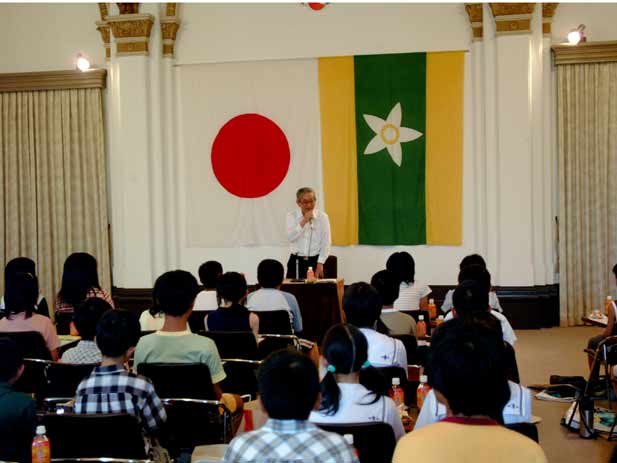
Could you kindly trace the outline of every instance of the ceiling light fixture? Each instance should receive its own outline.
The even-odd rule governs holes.
[[[91,65],[89,60],[82,55],[78,53],[76,61],[76,68],[83,72],[89,70]]]
[[[577,28],[570,31],[567,36],[568,42],[572,45],[576,45],[581,42],[586,42],[586,37],[584,33],[585,28],[585,24],[580,24]]]

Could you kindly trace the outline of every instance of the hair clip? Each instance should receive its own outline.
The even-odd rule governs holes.
[[[327,371],[331,373],[335,373],[336,369],[335,366],[330,364],[329,366],[328,364]]]
[[[370,364],[369,360],[367,360],[363,363],[362,368],[369,368],[371,366],[371,362]]]

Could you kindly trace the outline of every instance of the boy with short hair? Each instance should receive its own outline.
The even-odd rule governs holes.
[[[289,312],[292,320],[293,329],[294,333],[299,334],[302,330],[302,318],[296,297],[292,294],[280,290],[282,284],[284,279],[284,267],[279,261],[272,259],[265,259],[260,262],[257,271],[257,277],[260,289],[249,294],[247,300],[247,308],[251,311],[255,312],[281,310],[285,310]]]
[[[207,261],[200,266],[198,270],[199,279],[204,288],[205,289],[197,294],[193,310],[196,311],[215,311],[219,306],[216,289],[218,277],[223,274],[223,267],[218,261]]]
[[[308,420],[311,411],[318,405],[319,395],[319,381],[317,369],[309,358],[291,350],[283,350],[272,353],[258,370],[258,379],[259,399],[269,419],[264,426],[257,430],[240,435],[232,440],[224,456],[224,463],[257,462],[281,463],[295,461],[305,461],[315,463],[357,463],[358,461],[353,452],[342,436],[322,430]]]
[[[35,434],[36,420],[36,408],[34,400],[26,394],[14,390],[13,385],[19,378],[24,370],[23,356],[17,344],[9,338],[0,338],[0,460],[26,462],[30,462],[32,440]]]
[[[126,413],[137,416],[148,435],[156,435],[166,418],[165,410],[149,379],[128,371],[125,367],[128,360],[133,353],[140,335],[140,326],[138,320],[129,311],[117,309],[106,312],[98,323],[96,333],[96,342],[102,354],[101,366],[96,366],[91,375],[82,381],[77,388],[74,409],[75,413],[82,414],[107,413]]]
[[[64,363],[81,364],[97,364],[101,362],[102,358],[101,352],[95,342],[96,328],[99,321],[105,312],[112,309],[111,305],[103,299],[99,298],[89,298],[77,307],[73,315],[73,319],[72,323],[81,338],[77,346],[69,349],[63,353],[60,361]]]

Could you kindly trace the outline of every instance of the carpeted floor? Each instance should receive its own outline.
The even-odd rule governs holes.
[[[582,350],[586,347],[588,338],[600,333],[600,328],[584,327],[556,328],[537,330],[516,330],[518,340],[515,346],[521,381],[524,385],[536,383],[548,383],[550,374],[588,376],[587,360]],[[542,418],[542,422],[538,426],[541,444],[550,463],[572,463],[576,462],[595,463],[608,463],[612,452],[617,443],[609,442],[604,438],[589,441],[579,438],[578,434],[570,432],[560,425],[560,420],[570,404],[533,400],[533,414]]]

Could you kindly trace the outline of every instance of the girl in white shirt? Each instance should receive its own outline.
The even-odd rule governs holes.
[[[385,268],[393,273],[400,283],[399,297],[394,303],[393,309],[406,311],[413,310],[428,310],[428,296],[431,292],[430,286],[415,281],[415,262],[412,256],[408,253],[403,251],[394,253],[388,258]]]
[[[360,384],[360,370],[363,369],[363,375],[380,375],[368,362],[368,345],[366,339],[360,330],[352,325],[339,324],[330,328],[325,335],[322,347],[322,363],[327,371],[321,383],[321,389],[322,399],[319,411],[313,411],[308,420],[315,423],[334,424],[345,423],[382,422],[390,424],[397,440],[405,434],[398,409],[392,399]]]

